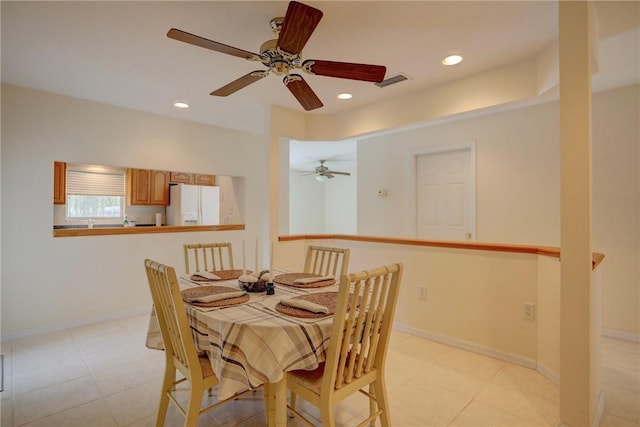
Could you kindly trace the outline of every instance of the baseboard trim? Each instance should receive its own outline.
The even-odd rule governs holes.
[[[594,426],[600,426],[602,416],[604,412],[605,398],[605,394],[603,390],[600,390],[597,403],[596,405],[596,409],[594,414],[594,418],[592,421],[591,425]]]
[[[131,310],[108,314],[62,323],[47,326],[38,328],[29,329],[13,333],[1,334],[0,339],[1,342],[7,342],[31,336],[63,330],[111,320],[116,320],[141,314],[150,313],[150,306],[146,306]]]
[[[496,350],[476,343],[440,335],[423,330],[400,324],[394,322],[393,329],[441,343],[480,354],[492,357],[529,368],[534,369],[538,368],[536,361],[517,355]]]
[[[610,329],[606,329],[602,328],[602,336],[609,337],[629,341],[637,343],[640,343],[640,335],[627,332]]]
[[[537,364],[537,370],[539,373],[545,377],[554,384],[559,386],[560,382],[559,373],[557,373],[543,365],[539,364]]]

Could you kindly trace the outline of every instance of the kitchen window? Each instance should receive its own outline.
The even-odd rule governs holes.
[[[125,186],[126,170],[114,168],[83,165],[76,165],[68,164],[66,174],[66,214],[67,220],[86,220],[90,219],[109,220],[120,222],[124,218]]]

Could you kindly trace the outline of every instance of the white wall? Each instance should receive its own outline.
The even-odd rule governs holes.
[[[638,162],[640,158],[640,86],[619,89],[596,94],[593,104],[593,150],[592,154],[593,164],[592,179],[593,199],[592,219],[593,223],[592,244],[594,250],[607,254],[601,270],[603,285],[602,292],[603,328],[640,334],[640,166]]]
[[[407,207],[411,206],[412,195],[409,191],[411,181],[409,163],[411,151],[422,148],[451,145],[475,141],[477,156],[477,241],[559,245],[559,160],[556,104],[546,104],[527,108],[418,128],[371,138],[359,142],[358,151],[359,190],[358,197],[358,225],[360,234],[402,236],[413,237]],[[387,188],[388,196],[383,199],[377,198],[378,188]]]
[[[324,182],[325,188],[324,215],[325,221],[325,233],[334,234],[357,234],[357,173],[355,169],[343,168],[339,168],[341,171],[350,172],[350,176],[335,175],[334,178]]]
[[[324,182],[318,182],[313,175],[302,176],[298,171],[291,171],[289,177],[289,234],[357,234],[357,174],[355,170],[345,170],[345,172],[351,172],[351,176],[337,176]]]
[[[298,171],[291,171],[289,175],[289,234],[312,234],[325,233],[325,213],[324,209],[325,195],[325,187],[324,183],[319,182],[312,176],[302,176]]]
[[[220,224],[234,224],[243,223],[246,207],[245,198],[245,180],[243,177],[221,176],[216,176],[216,185],[220,187],[221,196],[220,207]]]
[[[2,203],[2,335],[48,328],[103,316],[149,308],[151,301],[142,262],[147,256],[174,266],[180,272],[183,267],[182,243],[205,241],[231,241],[238,249],[243,238],[254,240],[261,231],[268,209],[247,209],[245,213],[246,231],[99,236],[53,239],[52,231],[53,164],[55,160],[167,170],[181,170],[246,177],[246,197],[253,206],[269,206],[265,180],[268,164],[262,160],[268,157],[266,144],[257,136],[139,112],[13,86],[2,85]],[[242,253],[235,250],[236,258]]]
[[[406,208],[410,204],[408,164],[410,152],[414,149],[475,141],[477,150],[477,241],[560,246],[560,181],[558,102],[544,104],[453,121],[359,140],[358,148],[358,235],[409,236],[410,229]],[[640,182],[638,167],[640,133],[638,122],[640,115],[640,86],[634,86],[593,94],[593,250],[607,255],[602,267],[603,283],[603,328],[640,335],[640,266]],[[388,198],[380,199],[376,195],[377,188],[388,188]]]

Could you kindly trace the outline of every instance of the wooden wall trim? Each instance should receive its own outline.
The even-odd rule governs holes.
[[[448,241],[399,238],[376,236],[345,235],[339,234],[311,234],[309,235],[295,235],[279,236],[278,241],[313,240],[345,240],[387,244],[404,245],[450,248],[455,249],[479,250],[499,252],[520,253],[534,254],[558,258],[560,258],[560,249],[556,247],[546,246],[539,246],[512,244]],[[603,260],[606,255],[599,253],[594,253],[592,263],[594,270]]]
[[[245,224],[235,224],[233,225],[203,225],[181,226],[163,226],[159,227],[149,226],[125,227],[96,227],[91,229],[87,228],[79,228],[53,229],[53,237],[68,237],[91,236],[117,235],[130,234],[152,234],[165,233],[188,232],[220,231],[239,230],[245,230]]]

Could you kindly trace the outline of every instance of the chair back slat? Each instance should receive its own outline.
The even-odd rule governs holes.
[[[231,242],[222,242],[218,243],[208,243],[184,244],[185,269],[187,274],[203,271],[212,271],[230,269],[234,268]]]
[[[348,366],[346,370],[346,375],[345,382],[349,383],[355,378],[359,377],[356,372],[356,367],[361,364],[362,355],[365,355],[362,351],[362,342],[366,337],[364,328],[368,310],[365,308],[371,306],[369,299],[373,296],[371,289],[371,279],[363,280],[364,286],[360,299],[360,307],[365,309],[357,308],[357,315],[354,327],[353,339],[350,344],[350,353],[352,357],[350,357]]]
[[[345,371],[347,366],[351,344],[350,333],[343,333],[336,340],[340,340],[337,370],[335,384],[335,388],[341,388],[344,384]],[[341,314],[341,319],[337,318],[338,312],[334,315],[334,327],[332,330],[332,335],[337,322],[342,323],[344,327],[341,331],[353,331],[356,319],[357,310],[348,310],[348,318],[345,318],[347,314],[346,312]],[[353,296],[359,295],[360,291],[361,283],[356,282],[354,286]],[[340,291],[337,305],[339,305],[342,295]],[[343,281],[345,276],[344,275],[340,285],[341,291],[343,286]],[[352,298],[351,304],[358,304]],[[347,283],[346,286],[350,287]]]
[[[371,311],[371,317],[372,323],[365,329],[370,332],[371,344],[370,350],[367,356],[366,367],[365,372],[369,372],[373,368],[373,364],[375,360],[381,333],[381,326],[384,316],[384,307],[388,304],[389,292],[389,288],[391,280],[391,276],[386,276],[380,279],[382,288],[380,292],[380,298],[387,298],[387,301],[380,301],[377,305],[377,309],[375,312]]]
[[[347,274],[350,254],[350,250],[346,248],[339,248],[316,246],[312,245],[308,247],[304,267],[304,272],[327,276],[331,275],[338,278],[345,274]]]
[[[378,330],[372,327],[381,315],[383,305],[380,300],[385,294],[384,290],[379,289],[383,278],[376,277],[369,280],[373,282],[373,289],[370,294],[371,298],[369,305],[372,309],[365,311],[366,315],[363,321],[363,327],[362,338],[360,344],[360,354],[367,356],[365,357],[358,357],[358,364],[354,376],[358,379],[362,374],[370,371],[371,365],[368,361],[372,360],[372,353],[375,354],[375,349],[378,339],[378,334],[373,331]]]
[[[386,355],[392,323],[398,296],[398,289],[402,272],[402,264],[393,264],[384,267],[342,276],[340,283],[338,299],[331,334],[331,340],[327,353],[325,372],[328,368],[333,374],[324,376],[322,387],[332,387],[337,390],[376,369],[382,369]]]
[[[197,354],[191,331],[188,321],[185,307],[183,302],[174,268],[146,259],[145,265],[149,286],[167,357],[172,357],[177,368],[186,376],[195,375],[202,376],[201,367],[198,361]]]

